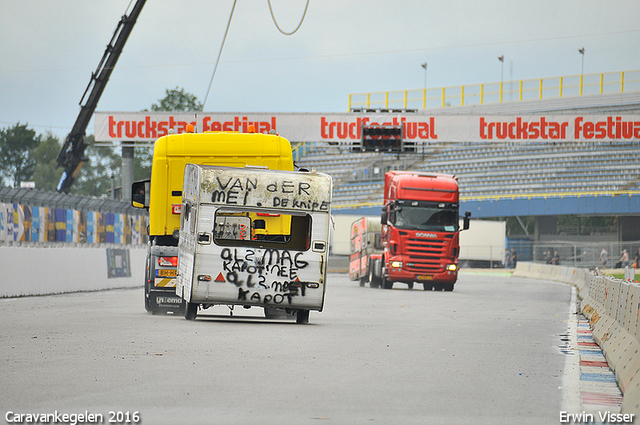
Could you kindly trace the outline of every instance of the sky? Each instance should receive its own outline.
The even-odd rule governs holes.
[[[292,35],[282,35],[272,20],[267,0],[237,0],[220,60],[204,109],[205,112],[347,112],[349,93],[420,89],[426,84],[422,63],[427,63],[427,86],[444,87],[514,80],[579,75],[584,60],[584,74],[640,70],[640,5],[634,0],[311,0],[299,30]],[[78,116],[80,100],[122,15],[129,13],[133,0],[0,0],[0,129],[25,123],[39,134],[50,132],[63,140]],[[147,0],[97,107],[97,111],[142,111],[164,97],[167,89],[180,87],[204,101],[234,0]],[[307,0],[271,0],[274,16],[282,31],[291,32],[300,24]],[[86,134],[94,133],[92,122]],[[578,50],[585,48],[584,59]]]

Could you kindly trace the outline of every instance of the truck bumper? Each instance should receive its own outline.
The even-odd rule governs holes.
[[[186,303],[183,299],[176,295],[174,286],[169,288],[150,288],[145,295],[147,298],[148,311],[155,313],[172,312],[176,314],[183,314]]]
[[[397,269],[391,268],[388,272],[388,280],[393,282],[414,283],[412,282],[427,283],[431,282],[436,283],[454,283],[457,281],[458,271],[450,271],[446,270],[442,272],[434,273],[418,273],[401,269]]]

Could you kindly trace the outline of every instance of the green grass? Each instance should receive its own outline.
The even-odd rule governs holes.
[[[603,274],[607,276],[610,276],[614,278],[624,280],[624,273],[608,273],[605,271],[603,271]],[[636,281],[640,280],[640,276],[637,272],[635,275],[635,279],[634,280]]]

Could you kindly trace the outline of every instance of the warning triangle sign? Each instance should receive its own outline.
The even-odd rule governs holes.
[[[216,277],[215,282],[226,282],[226,281],[223,276],[221,272],[220,272],[218,276]]]

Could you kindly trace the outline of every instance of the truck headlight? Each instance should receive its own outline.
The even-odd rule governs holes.
[[[391,261],[390,265],[394,268],[402,268],[402,261]]]
[[[455,264],[451,264],[447,265],[447,270],[452,271],[456,271],[458,268],[459,267]]]

